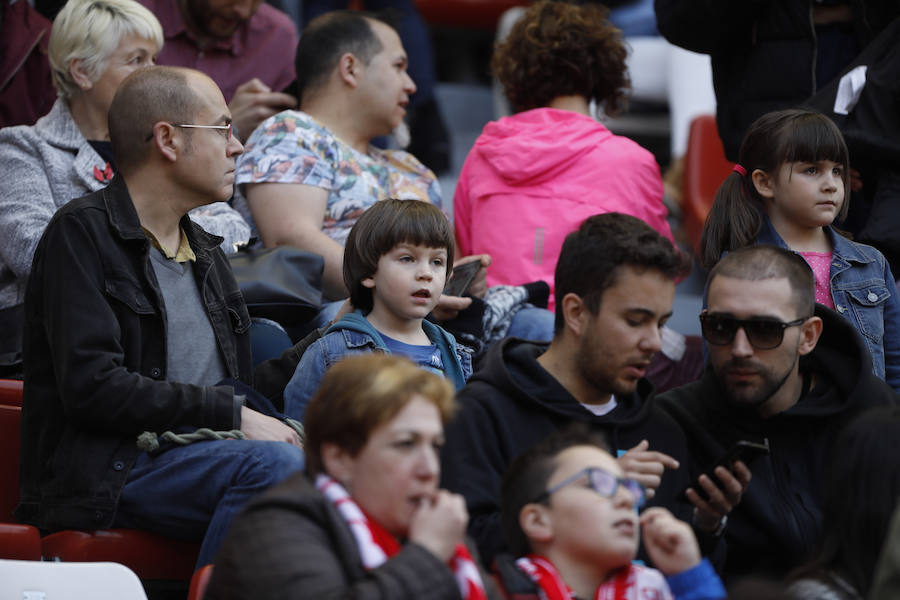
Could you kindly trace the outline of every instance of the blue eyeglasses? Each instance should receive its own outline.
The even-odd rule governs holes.
[[[624,487],[631,495],[636,508],[642,507],[646,500],[646,492],[644,486],[634,479],[618,477],[598,467],[587,467],[549,488],[533,501],[540,502],[559,490],[586,475],[588,479],[589,486],[599,495],[610,498],[614,497],[620,485]]]

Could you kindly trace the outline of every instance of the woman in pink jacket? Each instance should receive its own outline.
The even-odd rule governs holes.
[[[630,139],[613,134],[590,116],[589,104],[592,99],[610,115],[622,109],[629,84],[625,61],[627,52],[620,31],[606,20],[606,9],[596,4],[576,5],[545,0],[531,5],[506,39],[497,46],[492,66],[517,114],[487,124],[469,154],[462,169],[454,197],[454,218],[457,243],[462,255],[489,253],[493,260],[487,276],[488,285],[524,283],[544,279],[551,287],[549,309],[553,309],[553,273],[564,237],[590,215],[609,212],[627,213],[645,221],[660,233],[672,240],[663,203],[663,186],[658,166],[652,154]]]

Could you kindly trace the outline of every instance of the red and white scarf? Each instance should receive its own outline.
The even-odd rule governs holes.
[[[657,570],[632,564],[616,572],[611,579],[601,584],[597,589],[592,600],[673,600],[673,596],[663,575]],[[532,554],[516,560],[517,566],[537,584],[546,600],[570,600],[575,597],[573,593],[562,579],[554,566],[547,558]]]
[[[401,550],[401,545],[392,535],[373,519],[369,519],[340,483],[326,475],[321,474],[316,477],[316,487],[336,508],[349,527],[357,543],[364,568],[368,570],[375,569]],[[454,574],[464,600],[486,600],[486,595],[479,571],[470,554],[464,545],[458,544],[448,566]]]

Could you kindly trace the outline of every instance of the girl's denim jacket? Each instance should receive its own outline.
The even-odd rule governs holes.
[[[336,363],[351,355],[375,352],[390,353],[381,336],[359,310],[345,316],[328,328],[323,337],[314,342],[304,353],[292,377],[284,390],[285,414],[290,417],[302,421],[307,405],[320,384],[326,370]],[[457,390],[461,388],[472,373],[471,356],[457,344],[452,334],[427,320],[422,320],[422,327],[429,339],[437,346],[440,353],[446,378]]]
[[[881,252],[870,246],[850,241],[826,225],[825,230],[832,242],[833,254],[830,269],[830,286],[836,311],[852,322],[861,335],[872,357],[873,372],[888,383],[895,391],[900,391],[900,296],[888,264]],[[755,244],[768,244],[790,249],[766,218],[761,231]]]

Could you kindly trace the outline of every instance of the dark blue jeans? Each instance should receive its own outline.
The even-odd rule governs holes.
[[[152,531],[173,538],[203,541],[196,567],[212,563],[233,519],[248,501],[261,492],[303,469],[305,456],[299,448],[283,442],[239,440],[197,442],[186,446],[175,447],[155,456],[142,453],[129,475],[119,503],[115,526]]]

